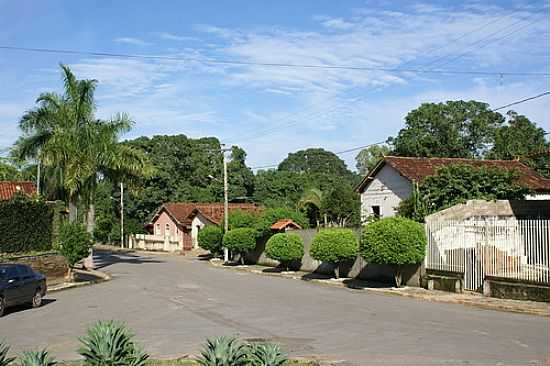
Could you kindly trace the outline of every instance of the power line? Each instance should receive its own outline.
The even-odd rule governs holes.
[[[453,75],[502,76],[517,76],[550,77],[550,73],[546,72],[519,72],[497,71],[479,71],[457,70],[422,69],[390,67],[360,66],[331,65],[323,64],[302,64],[280,63],[259,62],[217,59],[158,55],[145,55],[88,51],[83,51],[63,49],[36,48],[0,45],[0,49],[16,51],[57,54],[78,55],[82,56],[128,58],[137,59],[174,61],[187,62],[196,62],[206,64],[216,64],[242,66],[257,66],[270,67],[293,68],[320,69],[350,70],[357,71],[407,72],[412,73]]]
[[[516,105],[521,104],[528,101],[535,99],[540,98],[544,96],[550,95],[550,91],[547,91],[534,96],[528,97],[521,100],[516,101],[491,110],[493,112],[500,110]]]

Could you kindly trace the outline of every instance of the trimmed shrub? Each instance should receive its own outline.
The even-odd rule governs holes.
[[[133,334],[121,323],[110,321],[104,322],[100,321],[88,329],[86,337],[81,338],[82,346],[78,352],[84,359],[85,366],[144,366],[149,357],[133,340]]]
[[[232,230],[238,228],[254,228],[258,220],[259,216],[258,214],[253,212],[238,209],[230,211],[229,216],[228,222],[229,230]]]
[[[416,264],[421,262],[425,255],[425,249],[427,241],[423,225],[412,220],[400,217],[389,217],[369,224],[365,226],[363,231],[360,249],[360,254],[369,262],[379,264],[386,264],[392,266],[397,287],[401,287],[402,277],[402,266],[408,264]]]
[[[89,255],[93,242],[90,234],[86,230],[85,226],[81,224],[65,222],[60,227],[58,240],[54,248],[62,255],[65,257],[69,266],[68,278],[72,278],[72,268],[75,264]]]
[[[233,230],[228,231],[223,237],[223,247],[240,254],[241,263],[244,264],[244,254],[252,250],[256,247],[256,239],[255,230],[248,228],[238,228]]]
[[[259,218],[255,226],[256,231],[259,237],[263,237],[270,236],[272,233],[271,226],[279,220],[284,219],[291,219],[298,224],[303,228],[307,228],[308,224],[308,219],[304,213],[288,208],[273,208],[269,209],[266,209]]]
[[[267,257],[279,261],[287,270],[291,262],[301,260],[304,254],[304,247],[302,239],[297,234],[287,233],[279,233],[272,236],[266,243],[265,253]]]
[[[324,262],[336,264],[335,270],[335,274],[338,279],[339,275],[339,267],[342,262],[354,260],[357,256],[359,246],[357,237],[351,229],[326,229],[318,232],[313,239],[310,250],[310,255],[315,259]]]
[[[206,250],[210,251],[211,254],[216,255],[222,252],[222,248],[223,232],[221,228],[217,226],[211,225],[206,225],[203,229],[199,230],[198,237],[198,245],[202,248]]]
[[[0,201],[0,228],[2,228],[2,235],[0,235],[0,253],[12,253],[50,250],[52,247],[52,230],[53,210],[44,202],[40,200],[35,200],[19,195],[15,195],[11,200],[5,201]]]

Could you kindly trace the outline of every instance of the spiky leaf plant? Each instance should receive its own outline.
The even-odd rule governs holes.
[[[9,347],[1,342],[0,343],[0,366],[9,366],[14,360],[14,358],[12,358],[8,357]]]
[[[281,366],[286,364],[288,360],[288,355],[281,350],[280,345],[268,343],[263,344],[256,344],[251,346],[250,355],[250,364],[253,366]]]
[[[143,352],[133,341],[133,334],[121,323],[110,321],[102,322],[100,321],[88,329],[87,335],[79,340],[83,345],[78,351],[80,355],[84,357],[84,363],[88,366],[144,366],[149,355]]]
[[[234,337],[223,336],[207,339],[206,345],[204,346],[200,356],[197,361],[202,366],[243,366],[248,365],[248,347],[237,339]]]
[[[20,366],[56,366],[57,362],[53,358],[49,356],[48,352],[45,349],[40,351],[31,351],[23,352],[19,358]]]

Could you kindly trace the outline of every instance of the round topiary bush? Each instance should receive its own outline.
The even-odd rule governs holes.
[[[287,233],[279,233],[272,236],[266,243],[265,253],[267,257],[278,261],[288,270],[291,262],[301,260],[304,254],[303,241],[297,234]]]
[[[424,258],[427,239],[423,225],[412,220],[400,217],[389,217],[369,224],[364,227],[360,248],[360,254],[369,262],[379,264],[387,264],[392,266],[397,287],[401,287],[402,277],[402,269],[403,265],[420,263]]]
[[[202,248],[206,250],[210,251],[211,254],[216,255],[222,252],[222,248],[223,232],[221,228],[217,226],[211,225],[206,225],[203,229],[199,230],[198,237],[198,245]]]
[[[354,260],[357,255],[359,246],[357,237],[351,229],[326,229],[318,232],[314,238],[311,245],[310,252],[311,257],[320,261],[335,264],[335,274],[338,279],[339,276],[339,267],[342,262]]]
[[[244,264],[244,257],[245,253],[255,249],[256,245],[256,234],[255,230],[248,228],[238,228],[228,231],[223,237],[223,247],[227,248],[232,251],[240,254],[241,263]]]

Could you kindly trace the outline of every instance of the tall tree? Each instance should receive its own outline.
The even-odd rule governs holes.
[[[475,101],[449,101],[445,103],[424,103],[418,108],[408,113],[405,119],[405,128],[401,129],[396,138],[390,140],[394,147],[395,153],[402,156],[445,157],[478,158],[485,155],[489,147],[494,141],[495,131],[504,123],[504,118],[500,113],[490,111],[488,104]]]
[[[341,184],[333,187],[333,189],[323,196],[321,207],[321,215],[327,220],[327,224],[340,227],[351,226],[357,226],[360,222],[360,202],[359,195],[354,190],[352,186],[349,184]]]
[[[251,200],[254,192],[254,175],[249,167],[247,167],[245,162],[246,158],[246,153],[241,147],[233,146],[231,152],[231,160],[228,164],[228,175],[229,197],[232,200]]]
[[[352,172],[347,169],[345,162],[332,152],[319,148],[310,148],[305,150],[301,150],[294,153],[289,153],[287,158],[286,158],[278,165],[278,170],[301,173],[316,174],[327,174],[352,179],[353,175]]]
[[[365,176],[376,164],[382,157],[387,155],[391,152],[391,148],[387,145],[374,145],[360,151],[355,158],[356,162],[356,167],[360,175]]]

